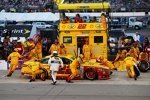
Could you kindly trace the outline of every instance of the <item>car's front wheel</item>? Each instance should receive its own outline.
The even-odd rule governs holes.
[[[42,68],[42,69],[44,73],[44,78],[47,79],[48,77],[48,71],[44,68]]]
[[[93,80],[97,78],[97,71],[96,73],[95,69],[91,68],[89,68],[85,71],[84,75],[85,73],[85,78],[91,80]]]

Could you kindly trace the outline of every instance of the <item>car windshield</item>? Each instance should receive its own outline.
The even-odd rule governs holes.
[[[49,58],[45,58],[47,59],[42,59],[41,58],[40,63],[47,64],[48,64]]]
[[[64,64],[71,64],[72,61],[71,60],[67,58],[61,57],[62,60]],[[40,63],[44,64],[48,64],[49,58],[44,58],[46,59],[42,59],[41,58]]]
[[[115,37],[120,38],[118,37],[124,36],[124,32],[120,31],[116,31],[118,30],[114,31],[109,31],[109,36],[111,37]]]

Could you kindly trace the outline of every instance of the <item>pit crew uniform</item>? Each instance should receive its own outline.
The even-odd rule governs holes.
[[[124,60],[126,68],[128,75],[130,78],[134,78],[136,81],[136,75],[134,69],[134,63],[137,63],[136,59],[132,57],[129,56],[124,59]]]
[[[110,70],[112,70],[116,69],[112,63],[102,56],[99,56],[97,60],[97,61],[103,65],[107,66]]]
[[[16,47],[14,50],[14,52],[13,52],[8,56],[7,60],[10,61],[11,61],[9,71],[8,69],[7,75],[8,77],[12,75],[12,74],[15,70],[18,65],[18,62],[19,58],[23,57],[18,53],[18,49]]]
[[[148,53],[146,52],[141,52],[139,55],[139,59],[140,61],[143,60],[148,61]]]
[[[92,53],[91,50],[92,52],[91,48],[92,49],[90,45],[85,44],[84,46],[83,44],[83,51],[84,59],[86,60],[90,60],[90,57]]]
[[[52,51],[57,51],[58,55],[60,52],[60,48],[59,44],[55,45],[57,44],[52,44],[49,50],[50,55],[52,53],[54,52]]]
[[[44,71],[40,68],[42,68],[42,64],[41,66],[40,62],[35,62],[29,65],[32,67],[32,80],[31,78],[30,82],[35,81],[37,75],[39,74],[42,81],[43,80],[44,81],[45,80],[45,76]]]
[[[35,48],[37,53],[38,59],[41,59],[42,57],[42,42],[40,41],[36,44]]]
[[[36,50],[34,49],[32,49],[28,57],[29,59],[33,61],[38,60],[38,55]]]
[[[65,48],[60,48],[60,54],[62,55],[66,55],[67,51],[67,49]]]
[[[71,74],[66,80],[66,82],[71,83],[72,81],[71,80],[75,78],[79,73],[80,65],[82,62],[83,55],[80,55],[79,57],[70,64]]]

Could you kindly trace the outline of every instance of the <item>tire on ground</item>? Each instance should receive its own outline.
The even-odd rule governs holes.
[[[138,66],[140,71],[143,72],[147,72],[149,69],[149,63],[147,61],[143,60],[141,61],[140,61]]]

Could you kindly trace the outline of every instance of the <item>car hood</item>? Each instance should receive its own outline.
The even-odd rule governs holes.
[[[96,67],[100,68],[109,69],[107,66],[103,65],[99,64],[101,63],[96,62],[96,59],[91,59],[91,60],[83,62],[81,65],[81,67],[85,66]]]

